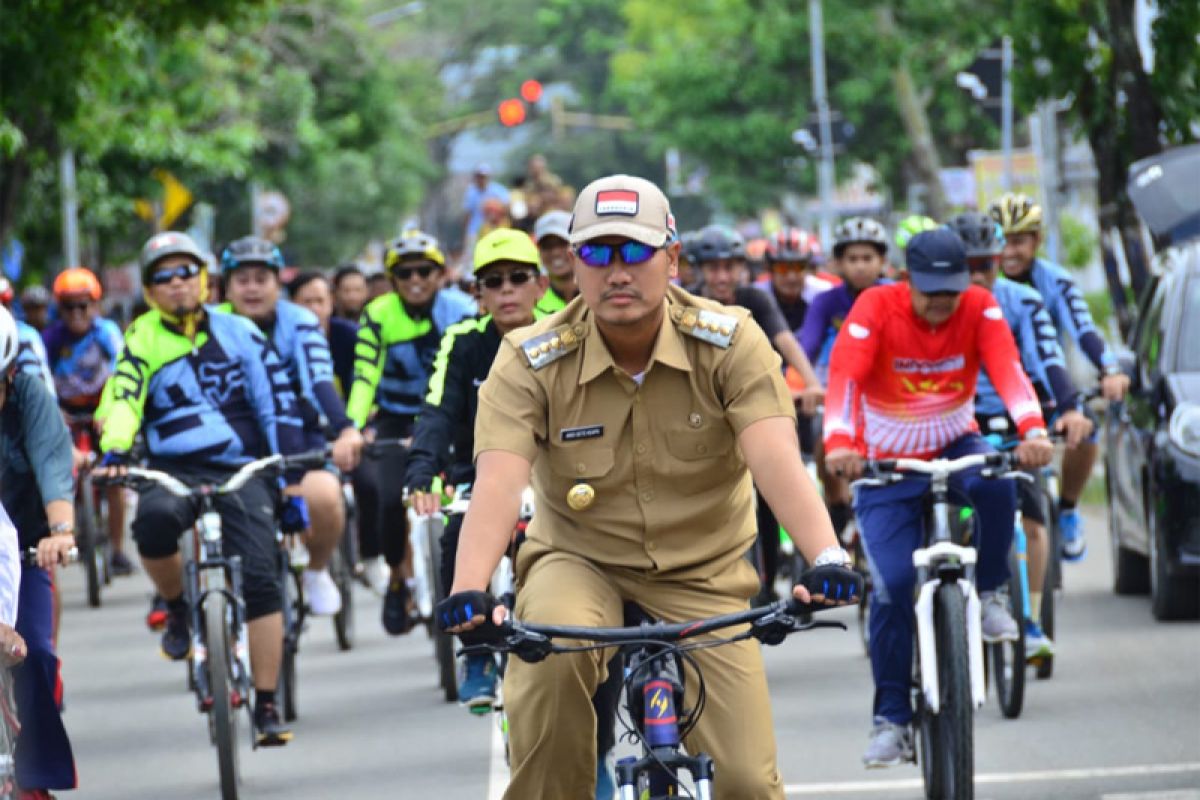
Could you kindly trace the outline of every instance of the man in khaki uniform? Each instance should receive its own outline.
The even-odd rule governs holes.
[[[580,295],[557,314],[507,336],[479,396],[475,444],[477,480],[462,532],[453,592],[437,609],[445,627],[460,633],[504,615],[483,592],[518,519],[521,490],[533,480],[537,509],[518,557],[517,618],[539,623],[596,626],[620,625],[623,601],[634,601],[652,616],[675,622],[742,610],[759,586],[754,568],[742,557],[755,539],[751,475],[787,530],[797,531],[815,576],[847,597],[855,577],[799,456],[793,403],[781,376],[778,356],[747,312],[693,296],[671,285],[681,251],[666,196],[648,180],[619,175],[594,181],[578,197],[570,231]],[[592,797],[595,774],[595,715],[589,698],[605,676],[606,653],[556,655],[536,665],[510,659],[505,688],[510,725],[512,776],[507,799]],[[759,643],[750,641],[696,652],[707,685],[709,703],[685,746],[714,757],[718,798],[783,798]],[[688,705],[695,703],[696,677],[687,675]],[[797,585],[795,597],[810,601],[809,590]]]

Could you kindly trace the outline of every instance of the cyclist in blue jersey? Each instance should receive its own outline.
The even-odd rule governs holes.
[[[58,400],[73,434],[94,435],[96,413],[104,386],[115,370],[122,343],[121,331],[114,322],[100,316],[99,310],[102,288],[98,278],[88,269],[80,267],[65,270],[56,277],[52,289],[60,317],[42,332],[50,369],[55,383]],[[125,512],[123,489],[113,486],[107,492],[107,521],[110,546],[110,567],[114,575],[130,575],[134,566],[123,550]]]
[[[1068,450],[1078,447],[1094,430],[1093,423],[1083,414],[1078,392],[1068,375],[1054,324],[1035,290],[1000,277],[1000,261],[1005,239],[997,223],[986,214],[968,213],[957,216],[946,225],[963,240],[972,282],[991,292],[1002,310],[1017,345],[1023,367],[1042,401],[1044,417],[1054,420],[1054,428],[1065,435]],[[1026,650],[1029,657],[1053,655],[1053,643],[1038,624],[1047,563],[1049,542],[1037,487],[1024,480],[1017,483],[1019,505],[1027,538],[1030,594],[1030,617],[1026,622]],[[1006,408],[985,371],[981,370],[976,390],[975,413],[981,429],[985,434],[1003,424],[1001,431],[1015,433],[1016,427],[1007,416]]]
[[[113,382],[101,444],[105,457],[97,474],[104,477],[121,475],[138,432],[143,433],[149,464],[187,483],[222,483],[240,465],[273,452],[291,454],[303,451],[303,431],[297,400],[286,371],[269,342],[249,320],[202,306],[201,299],[207,295],[205,261],[195,243],[183,233],[165,232],[150,238],[139,256],[144,292],[151,309],[131,323]],[[259,745],[281,746],[292,738],[274,702],[283,648],[282,591],[276,567],[276,512],[284,533],[298,533],[309,527],[307,508],[299,486],[300,475],[288,471],[282,505],[276,480],[258,474],[239,490],[216,499],[216,510],[221,516],[225,555],[242,557],[244,600],[255,694],[254,720]],[[197,504],[156,487],[142,493],[132,528],[144,568],[167,604],[168,614],[162,641],[162,654],[176,661],[187,658],[192,646],[178,537],[196,521]]]
[[[1101,374],[1100,387],[1105,400],[1121,402],[1131,382],[1120,370],[1114,354],[1100,335],[1084,299],[1070,274],[1063,267],[1036,256],[1041,242],[1042,209],[1029,196],[1009,193],[1000,198],[990,207],[990,214],[999,223],[1006,238],[1001,265],[1006,278],[1033,288],[1039,293],[1060,336],[1071,339]],[[1098,445],[1094,434],[1085,443],[1066,452],[1063,457],[1059,523],[1062,534],[1062,556],[1068,560],[1078,561],[1086,554],[1086,538],[1076,505],[1098,455]]]
[[[346,416],[344,404],[334,385],[333,361],[318,319],[310,310],[281,298],[280,272],[284,266],[282,253],[274,243],[251,235],[228,244],[221,256],[222,281],[229,303],[221,308],[251,319],[269,340],[286,368],[304,426],[306,450],[323,448],[327,430],[336,435],[332,456],[337,468],[348,473],[356,469],[364,439]],[[305,599],[314,615],[334,615],[341,609],[341,595],[328,570],[328,562],[344,531],[344,506],[339,478],[325,469],[306,472],[300,484],[313,521],[306,543],[310,559],[301,576]]]
[[[30,324],[20,320],[15,320],[18,334],[18,350],[15,363],[17,373],[29,374],[44,382],[53,394],[54,391],[54,381],[49,369],[45,347],[40,332]],[[15,294],[12,286],[7,278],[0,277],[0,304],[11,312]]]
[[[378,436],[390,440],[410,437],[424,398],[442,337],[451,325],[476,315],[476,305],[462,296],[439,290],[445,270],[445,258],[436,239],[418,230],[409,230],[389,245],[385,255],[386,279],[393,289],[369,302],[362,314],[355,354],[354,376],[347,404],[347,414],[361,430],[370,419]],[[381,492],[377,520],[390,575],[382,611],[382,625],[390,635],[400,635],[409,631],[409,593],[407,578],[412,569],[406,558],[408,529],[407,512],[400,491]],[[397,447],[363,468],[377,469],[381,480],[401,480],[406,471],[407,451]]]

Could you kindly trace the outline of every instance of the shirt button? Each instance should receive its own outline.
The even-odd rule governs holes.
[[[652,501],[654,497],[654,493],[651,491],[646,491],[641,494],[641,498],[644,502],[648,502]]]
[[[697,447],[697,452],[702,455],[708,452],[707,446],[703,444],[699,444]]]
[[[651,541],[647,543],[647,548],[649,551],[653,551],[657,549],[657,545],[655,541]]]
[[[586,464],[582,463],[577,463],[577,472],[582,476],[587,470]]]
[[[635,446],[635,451],[639,454],[643,454],[647,451],[647,447],[644,443],[640,443]]]

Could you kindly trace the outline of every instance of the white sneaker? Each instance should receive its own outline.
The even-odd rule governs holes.
[[[334,615],[340,611],[342,606],[342,599],[337,586],[331,577],[327,569],[317,571],[305,569],[302,575],[302,583],[305,600],[311,613],[320,616]]]
[[[363,579],[367,586],[377,595],[382,597],[386,594],[390,580],[390,569],[384,561],[383,556],[367,559],[363,566]]]

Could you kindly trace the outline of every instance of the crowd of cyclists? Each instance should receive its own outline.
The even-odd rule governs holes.
[[[911,484],[850,490],[868,458],[957,456],[989,449],[981,433],[1007,431],[1022,466],[1036,469],[1052,460],[1054,433],[1065,443],[1058,513],[1064,560],[1082,559],[1087,542],[1076,504],[1096,456],[1095,419],[1067,371],[1063,345],[1070,342],[1097,368],[1103,397],[1119,401],[1128,386],[1069,272],[1040,256],[1042,210],[1026,195],[1005,194],[984,213],[964,213],[944,222],[908,217],[890,235],[883,221],[859,216],[840,222],[830,243],[794,226],[770,235],[761,258],[752,259],[741,233],[720,224],[680,233],[669,213],[660,242],[604,222],[601,204],[627,202],[582,191],[579,203],[594,201],[603,235],[582,239],[581,211],[549,210],[527,231],[500,227],[483,234],[464,258],[467,290],[447,280],[448,259],[437,238],[412,228],[387,244],[380,281],[355,268],[301,272],[284,284],[286,265],[278,245],[252,235],[230,243],[214,258],[183,232],[161,232],[144,243],[138,262],[146,308],[124,331],[101,315],[102,283],[84,266],[61,271],[50,289],[26,288],[15,319],[13,286],[0,280],[0,498],[18,533],[19,554],[37,552],[20,574],[15,625],[0,624],[7,662],[13,664],[20,729],[15,776],[27,799],[76,787],[74,762],[62,720],[53,575],[75,543],[75,475],[113,481],[105,491],[110,568],[118,577],[144,570],[156,592],[147,620],[168,659],[185,660],[193,647],[179,538],[195,522],[198,506],[159,489],[141,493],[129,526],[138,560],[125,548],[126,491],[117,481],[129,466],[145,463],[189,483],[216,482],[256,456],[328,450],[327,468],[258,479],[218,500],[227,550],[242,557],[258,745],[283,746],[293,737],[275,699],[283,639],[275,531],[303,535],[309,558],[301,580],[311,614],[335,615],[342,601],[327,567],[345,527],[341,475],[349,475],[357,501],[358,574],[382,596],[381,624],[390,636],[405,635],[414,624],[409,516],[439,514],[450,489],[476,483],[480,407],[500,400],[480,397],[507,338],[535,372],[575,345],[589,301],[581,292],[584,277],[635,272],[666,252],[674,278],[667,302],[693,301],[718,321],[691,334],[721,348],[736,340],[715,308],[741,307],[777,354],[774,367],[794,404],[798,448],[815,463],[834,535],[860,535],[871,570],[870,656],[876,689],[866,767],[890,766],[912,760],[910,681],[914,550],[920,542],[921,493]],[[1014,640],[1023,625],[1028,657],[1051,654],[1054,646],[1036,622],[1050,552],[1042,504],[1026,486],[967,475],[958,485],[978,511],[983,638],[989,642]],[[466,586],[459,549],[479,542],[454,515],[443,535],[441,624],[470,640],[482,587]],[[775,599],[782,525],[769,501],[775,493],[756,473],[754,564],[757,574],[756,606]],[[1031,614],[1014,620],[1005,593],[1014,512],[1019,508],[1029,541]],[[458,692],[462,705],[485,711],[497,700],[497,666],[490,656],[465,657]],[[596,752],[596,796],[612,797],[609,742]],[[582,419],[569,421],[562,438],[600,436]],[[376,439],[406,442],[365,460],[364,444]],[[75,443],[95,436],[98,462],[89,465]],[[831,561],[824,550],[810,564],[849,567],[840,546]],[[595,501],[582,490],[567,500],[580,513]],[[581,460],[577,484],[591,473]]]

